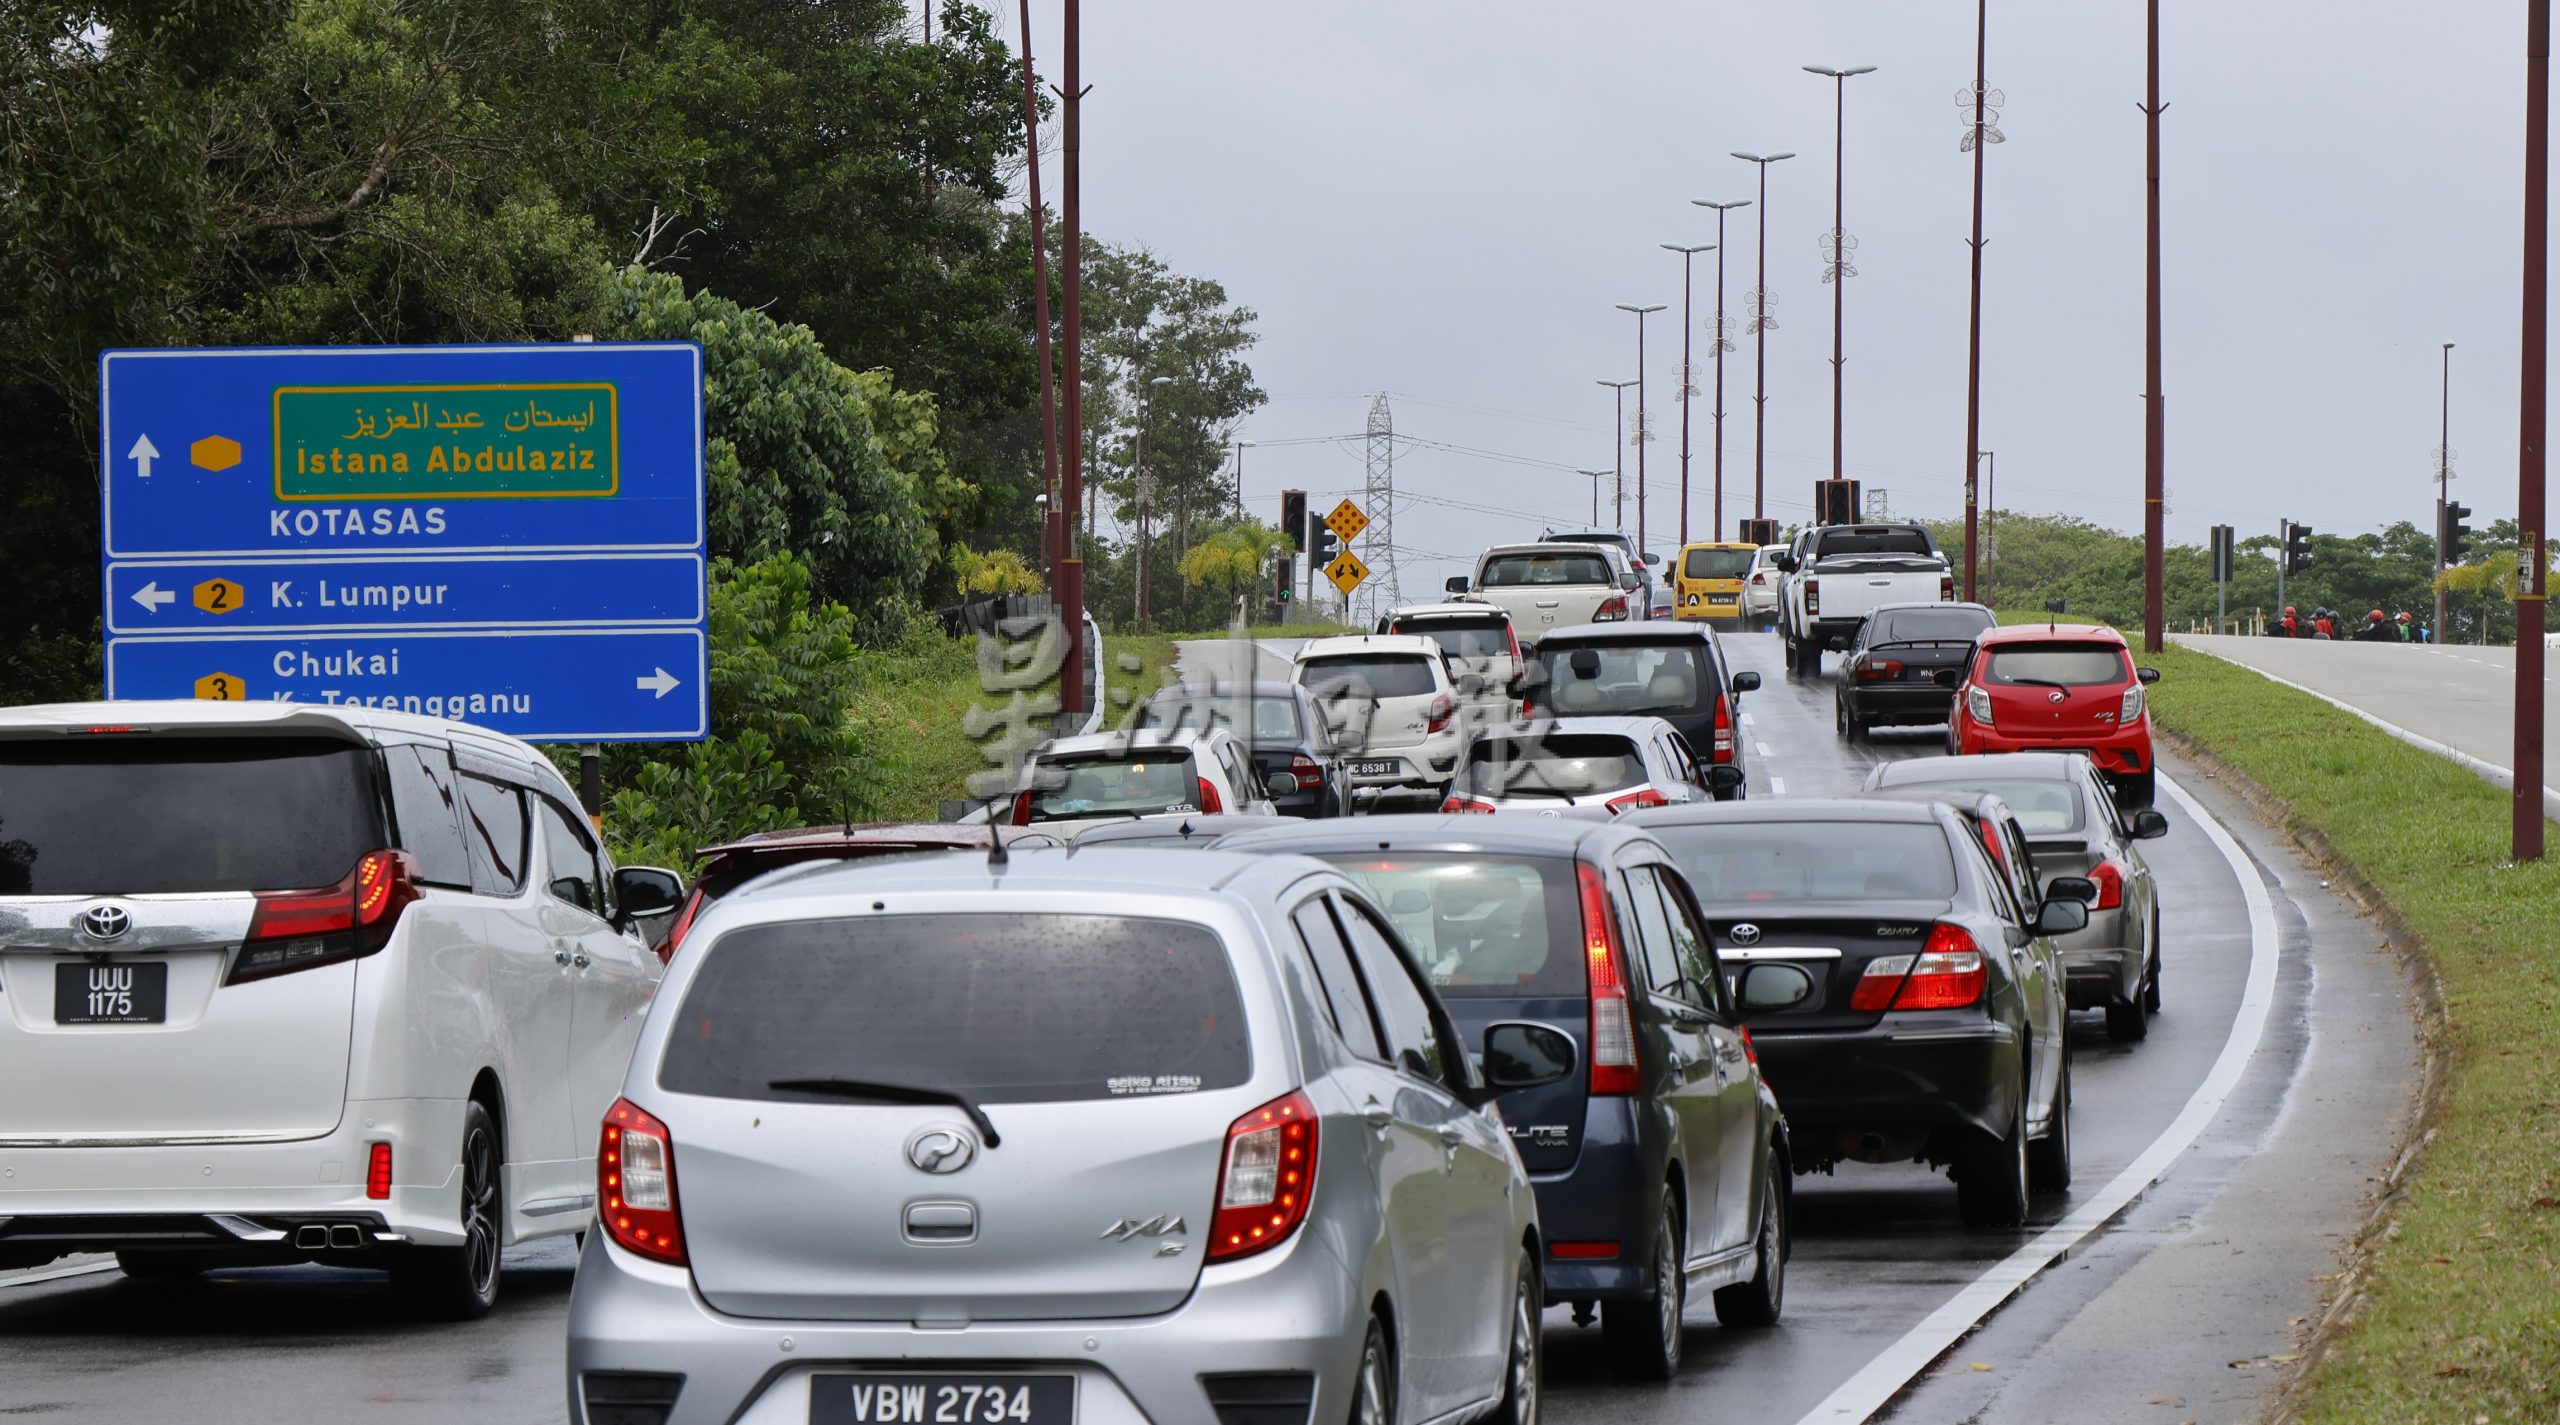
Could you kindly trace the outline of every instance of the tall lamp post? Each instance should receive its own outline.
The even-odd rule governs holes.
[[[1139,455],[1135,489],[1140,541],[1135,607],[1140,634],[1150,632],[1151,525],[1150,516],[1153,494],[1152,443],[1152,404],[1156,389],[1172,383],[1172,377],[1150,377],[1142,394],[1142,410],[1139,435]]]
[[[1977,75],[1970,91],[1959,91],[1956,101],[1969,120],[1959,148],[1974,156],[1967,416],[1966,535],[1965,600],[1977,601],[1978,504],[1974,473],[1984,462],[1980,442],[1980,409],[1982,362],[1982,258],[1987,146],[2006,140],[1995,124],[2004,95],[1987,87],[1987,0],[1977,0]]]
[[[1757,254],[1758,274],[1755,287],[1747,295],[1748,318],[1747,333],[1755,337],[1755,433],[1753,518],[1765,518],[1765,441],[1766,367],[1765,332],[1777,326],[1771,309],[1777,300],[1768,290],[1766,276],[1767,230],[1767,171],[1770,164],[1795,157],[1791,152],[1763,156],[1737,151],[1732,156],[1758,166],[1758,217]]]
[[[2160,59],[2159,26],[2160,0],[2150,0],[2148,7],[2148,60],[2147,101],[2142,107],[2147,119],[2146,177],[2147,195],[2146,287],[2146,419],[2144,649],[2155,653],[2163,647],[2164,617],[2165,416],[2163,391],[2161,214],[2160,205],[2160,118],[2164,108],[2159,99]]]
[[[1666,243],[1662,247],[1683,256],[1682,348],[1680,381],[1681,423],[1679,537],[1682,545],[1689,543],[1689,517],[1691,434],[1690,411],[1691,399],[1696,393],[1695,376],[1691,358],[1691,262],[1697,253],[1714,250],[1715,244],[1688,246]]]
[[[1616,528],[1623,530],[1624,516],[1624,445],[1620,438],[1625,431],[1624,390],[1637,385],[1637,381],[1616,382],[1601,380],[1596,383],[1613,389],[1617,395],[1617,412],[1613,432],[1616,480],[1613,501],[1613,521]]]
[[[1711,200],[1692,200],[1694,205],[1714,209],[1718,212],[1715,336],[1712,346],[1715,370],[1712,421],[1714,446],[1711,538],[1723,539],[1724,395],[1724,354],[1735,348],[1729,337],[1730,323],[1725,311],[1725,218],[1729,210],[1750,205],[1750,200],[1723,202]]]
[[[2546,553],[2544,546],[2548,258],[2548,203],[2551,0],[2529,0],[2524,202],[2524,274],[2521,322],[2521,398],[2519,424],[2519,529],[2513,773],[2513,860],[2540,860],[2544,850],[2544,712]]]
[[[1638,404],[1636,431],[1633,439],[1638,455],[1638,530],[1636,545],[1640,561],[1645,548],[1647,497],[1646,486],[1646,447],[1652,440],[1646,412],[1645,361],[1645,317],[1665,309],[1663,304],[1638,305],[1617,303],[1617,309],[1634,314],[1637,320],[1639,369],[1636,385]]]
[[[1874,72],[1873,65],[1842,69],[1808,64],[1806,71],[1835,80],[1835,222],[1827,240],[1822,243],[1826,256],[1823,282],[1834,287],[1835,320],[1833,366],[1833,480],[1845,479],[1843,402],[1844,372],[1845,282],[1856,274],[1852,259],[1857,242],[1845,232],[1845,79]]]
[[[2437,531],[2435,567],[2436,577],[2434,619],[2435,637],[2442,638],[2447,618],[2447,595],[2441,581],[2446,564],[2446,511],[2449,501],[2449,480],[2452,474],[2451,465],[2455,455],[2449,440],[2449,376],[2450,354],[2456,344],[2448,341],[2441,345],[2440,442],[2435,452],[2436,474],[2439,489],[2436,503]]]
[[[1591,526],[1596,533],[1599,522],[1599,500],[1600,478],[1611,474],[1610,470],[1603,468],[1581,470],[1578,472],[1592,478],[1592,503]]]

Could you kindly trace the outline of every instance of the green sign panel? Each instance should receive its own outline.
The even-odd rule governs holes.
[[[355,498],[493,498],[611,496],[619,489],[619,416],[616,387],[610,383],[519,383],[277,387],[273,394],[276,497],[285,501],[325,501]]]

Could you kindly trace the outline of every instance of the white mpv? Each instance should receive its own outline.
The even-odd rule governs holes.
[[[355,707],[127,701],[0,710],[0,1085],[0,1270],[109,1250],[130,1276],[169,1278],[223,1266],[309,1261],[384,1269],[433,1311],[468,1317],[490,1307],[504,1245],[584,1229],[593,1220],[595,1149],[661,970],[632,921],[672,907],[678,886],[666,871],[613,870],[561,775],[528,744],[462,723]]]

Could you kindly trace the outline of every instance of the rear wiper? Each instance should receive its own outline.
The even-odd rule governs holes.
[[[967,1097],[949,1090],[840,1078],[797,1078],[769,1081],[767,1087],[774,1091],[819,1094],[846,1099],[894,1103],[944,1105],[959,1109],[969,1117],[991,1149],[1000,1145],[1001,1137],[984,1112]]]
[[[2041,686],[2068,691],[2073,685],[2054,680],[2026,677],[2012,677],[2004,680],[2012,684]]]

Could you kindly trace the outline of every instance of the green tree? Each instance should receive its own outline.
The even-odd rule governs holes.
[[[1267,584],[1270,561],[1290,547],[1284,534],[1248,518],[1208,532],[1180,558],[1179,573],[1188,586],[1213,586],[1225,593],[1225,605],[1231,605],[1235,598]]]
[[[964,545],[957,545],[946,551],[946,562],[962,595],[995,596],[1034,595],[1043,592],[1044,582],[1038,572],[1028,567],[1018,553],[1010,549],[998,549],[983,554]]]

